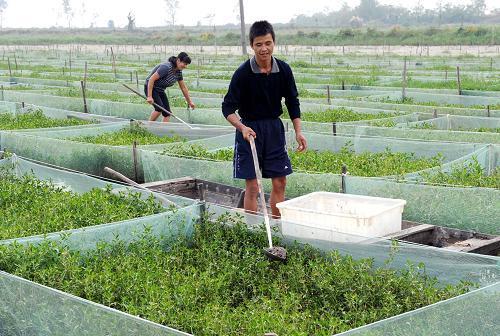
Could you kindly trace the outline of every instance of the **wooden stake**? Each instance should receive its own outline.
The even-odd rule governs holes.
[[[460,73],[460,69],[459,66],[456,67],[457,71],[457,81],[458,95],[461,95],[462,94],[461,87]]]
[[[336,136],[337,134],[336,122],[333,122],[332,125],[333,136]]]
[[[71,50],[70,48],[69,55],[69,75],[71,78],[72,74],[72,61],[71,54]]]
[[[84,85],[86,88],[87,73],[87,61],[85,62],[84,71],[84,78],[83,76]]]
[[[341,193],[346,193],[346,183],[345,178],[347,174],[347,167],[344,163],[342,166],[341,175]]]
[[[115,80],[117,76],[116,71],[115,56],[113,51],[113,47],[110,47],[111,53],[112,67],[112,71],[113,69]]]
[[[1,85],[1,94],[2,100],[1,98],[2,101],[5,100],[4,97],[4,87],[5,86]]]
[[[14,52],[14,59],[16,71],[18,70],[18,66],[16,54]]]
[[[85,86],[83,79],[81,82],[80,80],[81,84],[82,93],[84,108],[84,113],[88,113],[87,105],[86,101]]]
[[[406,57],[404,57],[403,75],[402,82],[402,100],[404,101],[406,98],[406,93],[407,79],[406,75],[407,71],[407,68]]]
[[[137,148],[137,141],[134,141],[133,144],[132,153],[133,151],[133,155],[134,173],[134,179],[136,182],[140,182],[138,180],[138,173]]]
[[[7,58],[8,62],[9,73],[10,77],[12,77],[12,73],[10,61],[10,58]]]
[[[330,85],[327,85],[327,100],[328,104],[331,104],[331,100],[330,89]]]
[[[488,103],[487,108],[487,117],[490,117],[490,106]]]
[[[136,83],[137,88],[139,88],[139,86],[138,73],[139,72],[135,71]]]

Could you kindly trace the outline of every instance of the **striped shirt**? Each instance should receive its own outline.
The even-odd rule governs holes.
[[[176,82],[183,80],[182,70],[176,70],[171,62],[167,61],[156,66],[148,76],[146,79],[146,85],[148,85],[149,80],[152,75],[157,71],[160,77],[158,80],[156,80],[154,84],[154,88],[164,90],[168,87],[172,86]]]

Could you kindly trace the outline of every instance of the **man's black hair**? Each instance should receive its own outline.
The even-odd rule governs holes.
[[[275,41],[275,35],[273,27],[268,21],[264,20],[262,21],[257,21],[253,23],[250,29],[249,34],[250,45],[253,45],[253,42],[256,37],[260,36],[264,36],[268,34],[271,34],[274,43]]]
[[[170,61],[175,67],[177,59],[182,62],[186,64],[190,64],[191,63],[191,59],[186,52],[180,52],[177,57],[173,56],[172,56],[168,59],[169,63]]]

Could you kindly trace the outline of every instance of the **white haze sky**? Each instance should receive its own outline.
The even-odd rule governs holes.
[[[74,13],[71,27],[89,27],[93,21],[95,26],[106,27],[108,20],[113,20],[116,27],[124,27],[127,23],[127,14],[131,11],[135,14],[137,27],[145,27],[166,25],[168,18],[164,0],[69,0]],[[61,26],[68,27],[68,22],[63,11],[62,0],[7,0],[8,5],[3,14],[2,26],[12,28],[23,28]],[[286,23],[292,18],[300,14],[309,15],[326,10],[338,10],[342,5],[343,1],[327,0],[244,0],[246,24],[257,20],[266,19],[272,23]],[[238,0],[179,0],[179,6],[176,17],[176,24],[196,25],[199,20],[203,25],[212,24],[238,23],[239,11]],[[423,0],[419,2],[426,8],[436,8],[440,1]],[[500,0],[486,0],[487,10],[499,7]],[[472,0],[442,0],[441,3],[447,3],[467,5]],[[379,4],[402,5],[402,0],[379,0]],[[359,0],[348,1],[351,8],[359,5]],[[411,8],[416,5],[418,1],[412,1],[413,5],[405,5]],[[212,20],[206,17],[211,14],[215,14]]]

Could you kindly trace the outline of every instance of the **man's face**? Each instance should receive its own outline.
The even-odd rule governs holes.
[[[270,62],[271,58],[274,48],[274,42],[271,34],[255,37],[251,46],[255,53],[256,58],[259,63],[265,63]]]

